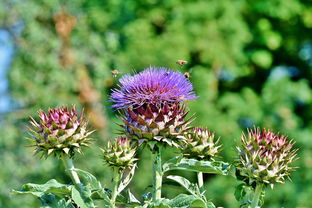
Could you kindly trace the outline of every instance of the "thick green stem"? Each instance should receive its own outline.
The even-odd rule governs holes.
[[[161,157],[161,149],[160,147],[156,147],[154,155],[153,172],[153,180],[154,184],[153,185],[154,193],[153,198],[154,202],[160,199],[161,199],[161,195],[162,179],[163,174],[162,170]]]
[[[200,190],[202,188],[204,184],[203,181],[203,173],[202,172],[198,172],[197,175],[198,183]]]
[[[119,168],[114,168],[113,179],[113,187],[111,199],[111,208],[116,208],[116,202],[118,187],[121,179],[121,175],[120,170]]]
[[[75,184],[79,184],[81,183],[78,175],[75,171],[74,172],[75,168],[73,162],[73,160],[65,156],[62,156],[62,158],[66,171],[68,171],[69,174],[71,178],[73,183]]]
[[[252,208],[257,208],[259,203],[259,201],[263,187],[263,186],[262,182],[261,184],[257,184],[256,187],[254,195],[252,200],[251,207]]]

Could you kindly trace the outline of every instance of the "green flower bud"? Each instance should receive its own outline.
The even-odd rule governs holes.
[[[195,127],[196,128],[192,128],[186,136],[186,140],[184,144],[183,143],[181,147],[183,155],[183,156],[187,158],[192,158],[202,160],[209,160],[213,158],[218,152],[219,148],[222,146],[218,146],[219,140],[214,141],[214,134],[210,132],[207,128],[203,128]]]
[[[117,167],[123,169],[127,168],[132,167],[135,165],[136,158],[134,158],[136,153],[136,148],[131,144],[129,139],[124,137],[118,137],[114,142],[108,141],[107,146],[102,149],[103,154],[105,162],[110,166]]]

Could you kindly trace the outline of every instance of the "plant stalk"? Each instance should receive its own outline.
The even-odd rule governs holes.
[[[81,182],[78,175],[75,171],[75,167],[74,166],[73,161],[72,159],[65,156],[62,156],[61,158],[63,161],[65,168],[66,171],[68,171],[69,175],[70,176],[73,183],[76,184],[80,184]]]
[[[157,145],[154,154],[153,172],[153,185],[154,193],[153,198],[154,202],[155,202],[160,199],[161,199],[161,195],[162,179],[163,174],[162,170],[161,157],[161,148],[158,146]]]
[[[203,173],[201,172],[197,172],[197,176],[199,188],[201,189],[202,188],[204,184],[203,179]]]
[[[120,169],[116,167],[114,169],[113,178],[114,176],[113,181],[113,188],[111,198],[111,208],[116,208],[116,201],[118,188],[121,178],[121,176]]]
[[[257,184],[256,187],[254,195],[252,200],[251,207],[252,208],[257,208],[259,203],[259,201],[263,187],[263,184],[261,183],[259,184]]]

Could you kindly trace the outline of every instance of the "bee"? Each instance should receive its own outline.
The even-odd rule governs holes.
[[[181,66],[186,65],[188,62],[184,60],[177,60],[176,63],[177,64]]]
[[[121,73],[120,72],[119,70],[112,70],[111,72],[113,77],[118,77],[116,76]]]
[[[190,77],[190,73],[189,72],[185,72],[184,74],[185,78],[189,79]]]
[[[184,72],[184,75],[187,80],[188,79],[189,79],[191,75],[192,69],[188,70],[190,71]]]

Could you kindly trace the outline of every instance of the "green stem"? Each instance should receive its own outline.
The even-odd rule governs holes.
[[[154,154],[153,172],[153,182],[154,182],[153,186],[154,192],[153,198],[154,202],[155,202],[160,199],[161,199],[161,195],[162,179],[163,174],[162,170],[161,157],[161,148],[157,146],[156,146]]]
[[[259,201],[263,187],[263,184],[261,183],[259,184],[257,184],[256,187],[254,195],[252,200],[251,207],[252,208],[257,208],[259,203]]]
[[[202,188],[204,184],[203,181],[203,173],[202,172],[198,172],[197,175],[198,183],[200,190]]]
[[[68,171],[69,174],[71,178],[73,183],[76,184],[80,184],[81,182],[78,175],[75,171],[75,166],[74,168],[73,160],[65,156],[61,156],[63,157],[61,158],[63,161],[66,171]]]
[[[119,168],[114,168],[113,179],[113,187],[111,199],[111,208],[116,208],[116,202],[118,187],[121,179],[121,175],[120,170]]]

